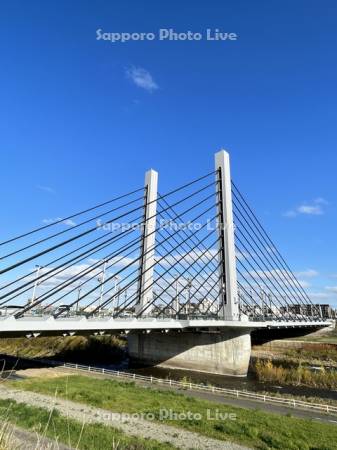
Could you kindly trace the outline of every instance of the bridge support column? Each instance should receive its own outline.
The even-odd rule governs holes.
[[[246,329],[230,329],[220,332],[183,332],[171,331],[167,333],[156,332],[152,332],[148,334],[132,334],[128,335],[129,354],[132,360],[138,363],[146,365],[156,365],[171,368],[234,376],[247,376],[251,350],[250,330]]]
[[[151,169],[145,173],[145,184],[146,194],[145,199],[144,224],[142,232],[142,242],[140,266],[139,295],[139,301],[136,305],[135,310],[136,314],[141,315],[144,309],[147,315],[150,313],[150,306],[146,311],[145,308],[153,299],[153,291],[152,287],[153,283],[153,275],[155,258],[155,238],[156,222],[157,200],[158,173]]]
[[[234,228],[232,206],[232,196],[229,154],[223,150],[215,154],[215,165],[218,194],[218,224],[217,224],[219,240],[220,256],[220,281],[219,283],[221,308],[219,314],[224,320],[240,320],[237,284],[236,265],[236,258],[234,238]]]

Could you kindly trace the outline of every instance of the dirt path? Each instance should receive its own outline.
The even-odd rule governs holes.
[[[124,416],[113,412],[58,398],[54,398],[49,396],[15,389],[10,389],[3,384],[0,387],[0,398],[5,399],[12,399],[20,403],[25,403],[32,406],[45,408],[49,410],[53,408],[63,415],[80,422],[91,423],[101,423],[107,426],[111,426],[119,429],[126,434],[147,439],[155,439],[160,442],[168,442],[177,448],[186,449],[219,450],[247,450],[247,448],[236,444],[210,438],[178,428],[143,419],[138,417]]]

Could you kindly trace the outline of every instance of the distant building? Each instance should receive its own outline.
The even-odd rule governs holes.
[[[280,311],[284,314],[289,313],[287,314],[295,315],[313,317],[321,317],[325,319],[332,319],[336,318],[336,312],[330,305],[326,304],[291,304],[289,305],[280,307]]]

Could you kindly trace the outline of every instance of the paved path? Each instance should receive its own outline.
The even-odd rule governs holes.
[[[247,450],[247,448],[236,444],[214,439],[192,432],[168,425],[131,416],[124,416],[113,412],[58,398],[26,391],[15,389],[11,389],[3,384],[0,387],[0,398],[5,399],[12,399],[20,403],[24,403],[33,406],[45,408],[49,410],[53,408],[63,415],[83,423],[99,423],[119,429],[126,434],[147,439],[154,439],[160,442],[168,442],[177,448],[186,449],[217,450]]]
[[[256,409],[267,412],[277,414],[288,415],[290,414],[295,417],[305,419],[313,420],[337,425],[337,415],[331,415],[303,409],[295,409],[288,407],[280,406],[276,404],[272,404],[246,399],[239,399],[201,392],[191,391],[183,391],[186,395],[206,400],[229,405],[256,410]]]

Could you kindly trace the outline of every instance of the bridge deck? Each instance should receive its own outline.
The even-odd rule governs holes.
[[[59,318],[49,317],[24,317],[16,320],[13,316],[9,317],[0,318],[0,335],[27,335],[35,333],[44,334],[58,334],[69,333],[90,334],[97,332],[115,333],[133,331],[148,331],[155,330],[159,331],[180,330],[200,330],[219,331],[223,329],[238,328],[250,330],[259,329],[275,329],[279,328],[324,327],[331,325],[331,321],[238,321],[231,321],[212,319],[188,319],[184,320],[174,319],[136,318],[126,318],[96,317],[92,318],[78,317]]]

